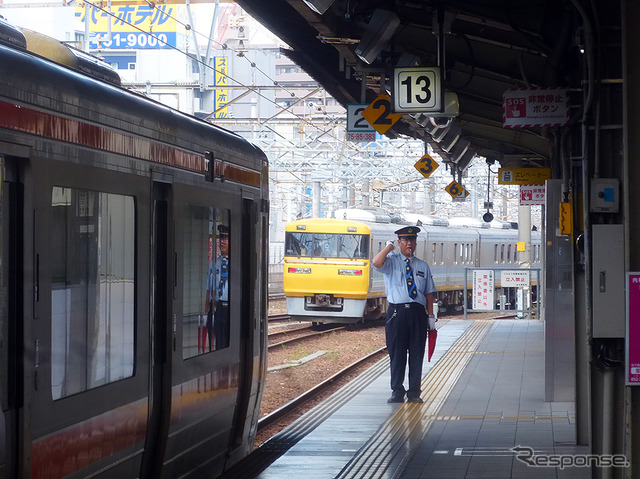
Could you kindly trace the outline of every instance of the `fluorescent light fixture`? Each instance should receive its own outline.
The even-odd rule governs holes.
[[[470,163],[475,157],[477,152],[470,148],[469,148],[459,157],[457,158],[456,163],[460,171],[464,171],[468,167]]]
[[[363,61],[368,64],[372,63],[386,46],[400,24],[400,19],[395,13],[387,10],[380,9],[376,9],[373,14],[368,24],[367,30],[363,35],[361,40],[355,50],[355,54]]]
[[[335,0],[303,0],[312,10],[321,15],[325,13]]]

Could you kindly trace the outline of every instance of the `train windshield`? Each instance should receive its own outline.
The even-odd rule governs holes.
[[[337,258],[364,259],[369,257],[369,235],[355,234],[344,234],[301,232],[287,232],[285,242],[286,254],[288,256]]]

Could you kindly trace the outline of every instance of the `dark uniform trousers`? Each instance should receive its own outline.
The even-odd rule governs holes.
[[[226,301],[216,301],[216,309],[214,315],[214,326],[216,350],[225,348],[229,346],[229,303]]]
[[[214,314],[213,302],[210,300],[209,312],[208,312],[206,325],[209,344],[209,351],[213,351],[214,334],[215,332],[215,349],[218,350],[228,347],[229,343],[229,303],[226,301],[216,301],[215,313]]]
[[[404,396],[405,391],[403,384],[407,361],[407,352],[409,357],[409,388],[407,392],[408,397],[416,398],[420,395],[423,361],[428,330],[428,317],[424,306],[416,302],[390,305],[387,313],[385,329],[387,349],[390,357],[391,387],[394,396]]]

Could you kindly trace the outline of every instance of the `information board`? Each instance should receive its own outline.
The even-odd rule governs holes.
[[[567,123],[569,117],[568,88],[535,88],[533,89],[515,89],[505,91],[503,95],[503,127],[508,128],[519,128],[549,126],[561,126]]]
[[[545,205],[545,185],[520,185],[520,206]]]
[[[501,283],[502,287],[525,287],[529,286],[530,282],[530,270],[506,270],[501,272]]]
[[[494,309],[494,287],[495,279],[493,270],[473,270],[473,310],[481,310],[490,311]]]

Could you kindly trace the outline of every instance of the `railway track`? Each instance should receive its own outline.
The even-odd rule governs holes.
[[[271,350],[277,347],[294,344],[301,341],[326,334],[326,333],[344,330],[345,326],[331,326],[327,329],[320,331],[313,331],[311,327],[299,328],[294,330],[282,331],[268,335],[270,340],[275,337],[295,335],[295,336],[275,343],[269,344],[268,349]],[[305,334],[306,331],[310,331],[309,332]]]

